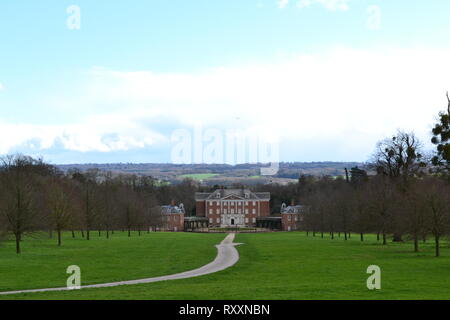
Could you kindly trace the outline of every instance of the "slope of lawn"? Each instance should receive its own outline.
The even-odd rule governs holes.
[[[237,247],[240,253],[240,260],[235,266],[217,273],[195,278],[112,288],[86,289],[68,292],[56,292],[18,295],[8,297],[16,299],[450,299],[450,249],[447,242],[442,243],[442,256],[436,259],[433,255],[433,242],[422,244],[421,252],[417,253],[412,252],[412,244],[408,242],[400,244],[390,242],[386,247],[376,242],[375,236],[370,236],[363,244],[355,234],[347,242],[340,238],[334,239],[307,236],[302,232],[280,233],[238,234],[235,241],[245,243]],[[367,276],[366,272],[368,265],[378,265],[381,269],[382,290],[369,291],[366,286]],[[179,243],[184,241],[185,234],[177,233],[173,237],[179,237]],[[161,259],[170,252],[165,252]],[[204,241],[211,240],[205,236]]]
[[[197,173],[195,174],[185,174],[180,176],[180,177],[185,178],[190,178],[196,180],[203,180],[218,176],[220,174],[206,173]]]
[[[143,232],[141,236],[134,232],[130,238],[124,232],[116,232],[108,240],[103,234],[100,238],[96,232],[91,232],[91,240],[84,239],[77,233],[76,238],[72,239],[70,233],[64,233],[63,238],[63,245],[57,248],[56,239],[49,239],[48,235],[41,234],[33,238],[27,237],[22,243],[22,254],[15,254],[15,243],[11,240],[0,244],[0,291],[7,291],[19,289],[29,289],[66,286],[67,276],[66,271],[68,266],[77,265],[81,268],[82,278],[82,284],[90,284],[144,278],[169,274],[190,270],[208,263],[214,259],[217,253],[215,245],[221,241],[224,235],[216,234],[208,234]]]

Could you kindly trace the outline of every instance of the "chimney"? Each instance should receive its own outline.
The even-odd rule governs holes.
[[[291,206],[295,206],[295,201],[293,198],[291,201]]]
[[[174,199],[172,199],[171,202],[171,206],[175,206],[176,204]]]

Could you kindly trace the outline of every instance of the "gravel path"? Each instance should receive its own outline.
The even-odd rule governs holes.
[[[142,279],[107,283],[81,286],[81,289],[88,288],[95,288],[112,287],[124,285],[130,285],[148,283],[168,280],[172,280],[196,277],[217,272],[233,266],[239,259],[239,254],[235,247],[239,243],[233,243],[235,234],[230,232],[220,244],[216,245],[218,253],[214,261],[197,269],[180,273],[164,276]],[[27,293],[57,291],[69,291],[68,287],[62,287],[58,288],[47,288],[43,289],[21,290],[4,292],[0,292],[0,295],[5,295]]]

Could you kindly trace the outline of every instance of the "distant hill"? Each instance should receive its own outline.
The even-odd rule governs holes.
[[[352,162],[281,162],[279,166],[278,174],[274,176],[260,176],[260,169],[266,165],[260,164],[240,164],[236,165],[218,164],[192,164],[148,163],[118,163],[96,164],[80,164],[58,165],[56,166],[66,172],[74,169],[82,171],[86,171],[90,169],[98,169],[104,171],[110,171],[116,173],[143,175],[151,176],[157,179],[175,183],[187,178],[198,180],[206,184],[217,184],[221,185],[225,184],[242,183],[248,184],[278,182],[279,183],[286,183],[296,181],[300,175],[329,176],[341,176],[345,175],[345,168],[349,169],[356,166],[363,167],[364,163]]]

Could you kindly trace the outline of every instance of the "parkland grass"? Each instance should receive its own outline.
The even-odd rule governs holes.
[[[99,237],[97,232],[91,232],[91,240],[84,239],[77,233],[76,238],[72,239],[70,233],[64,233],[61,247],[56,246],[56,239],[49,239],[48,235],[40,234],[33,239],[29,237],[22,242],[22,254],[16,255],[14,247],[14,241],[8,241],[0,245],[0,291],[54,287],[65,287],[68,274],[66,274],[67,267],[71,265],[78,265],[82,272],[82,284],[92,284],[144,278],[169,274],[185,271],[201,266],[211,261],[217,253],[214,245],[221,241],[223,236],[219,234],[169,233],[156,232],[148,233],[142,232],[140,236],[133,232],[132,237],[128,237],[126,232],[115,232],[108,240],[104,235]]]
[[[277,233],[237,234],[235,241],[244,243],[237,247],[241,257],[236,265],[220,272],[195,278],[119,287],[76,290],[78,291],[23,294],[0,298],[5,299],[450,299],[450,249],[447,242],[442,243],[442,257],[434,258],[434,249],[431,241],[421,245],[421,251],[414,254],[411,242],[399,243],[390,242],[386,247],[380,244],[374,236],[366,236],[366,241],[360,243],[358,235],[353,235],[349,240],[314,237],[299,232]],[[82,266],[82,281],[99,282],[103,279],[114,280],[132,279],[140,275],[145,277],[166,274],[188,269],[209,262],[216,254],[213,244],[218,243],[226,235],[220,234],[154,233],[147,237],[135,238],[130,241],[125,237],[117,237],[114,262],[110,262],[112,254],[94,246],[105,241],[96,239],[87,247],[76,244],[83,240],[67,241],[68,249],[41,248],[37,242],[35,248],[25,248],[29,258],[20,258],[2,248],[0,260],[2,278],[5,270],[12,279],[0,282],[2,289],[21,289],[64,285],[65,278],[64,267],[76,261],[68,256],[76,248],[84,252],[85,262]],[[366,271],[369,265],[378,265],[381,269],[381,290],[369,291],[366,286],[368,275]],[[58,268],[42,268],[40,277],[23,275],[27,271],[31,272],[48,261],[58,264]],[[55,250],[60,258],[65,258],[64,263],[57,262]],[[182,242],[189,242],[188,251]],[[161,244],[164,250],[154,249]],[[151,258],[145,257],[146,252],[150,252]],[[19,268],[13,272],[8,268]],[[178,250],[177,256],[171,250]]]
[[[196,180],[203,180],[218,176],[220,174],[204,173],[198,173],[196,174],[185,174],[180,176],[180,177],[185,178],[190,178]]]

